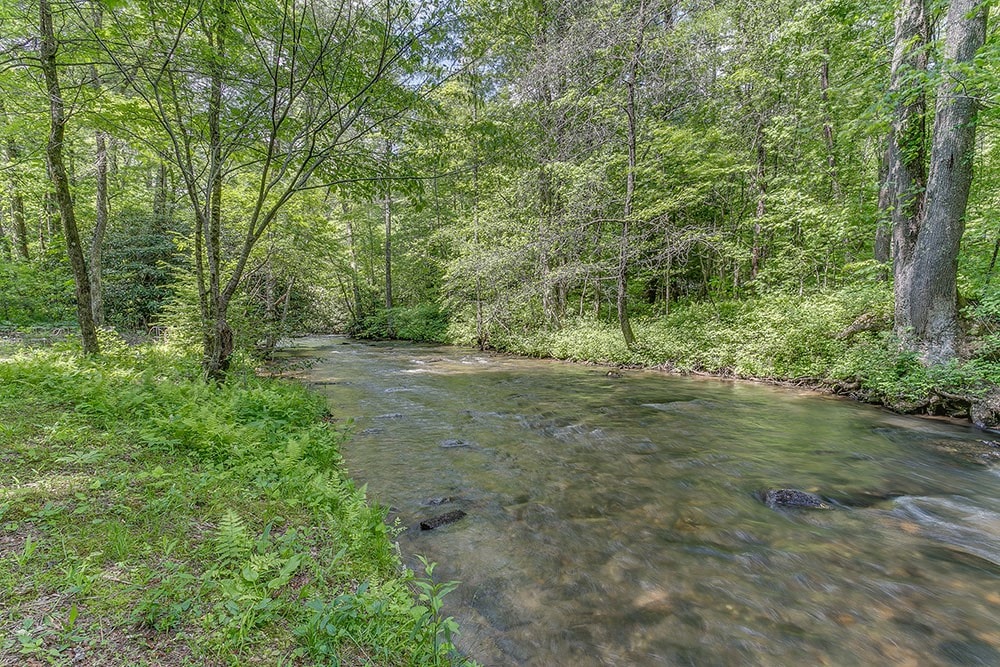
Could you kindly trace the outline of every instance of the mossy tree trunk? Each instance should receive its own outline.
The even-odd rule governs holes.
[[[56,57],[58,43],[54,35],[51,6],[48,0],[40,0],[40,60],[49,101],[50,121],[50,130],[46,147],[46,155],[49,175],[53,183],[75,285],[76,309],[82,337],[83,352],[89,355],[99,353],[99,348],[94,320],[89,277],[75,216],[74,206],[63,156],[66,118],[64,105],[58,77]]]

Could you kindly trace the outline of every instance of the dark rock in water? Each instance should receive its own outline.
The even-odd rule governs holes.
[[[441,442],[440,446],[447,449],[454,448],[460,448],[471,447],[472,445],[470,442],[459,439],[448,439]]]
[[[432,530],[441,526],[455,522],[466,516],[465,512],[461,510],[455,510],[420,522],[420,530]]]
[[[613,378],[623,378],[622,374],[615,371],[608,371],[606,375],[606,377]]]
[[[375,419],[385,420],[394,419],[400,419],[405,417],[402,413],[387,413],[381,414],[376,416]]]
[[[974,424],[979,428],[995,430],[1000,428],[1000,388],[995,388],[980,399],[975,400],[971,403],[969,415]]]
[[[782,508],[797,508],[830,509],[830,505],[824,502],[822,498],[814,494],[794,489],[769,489],[760,494],[761,500],[769,507],[773,509]]]

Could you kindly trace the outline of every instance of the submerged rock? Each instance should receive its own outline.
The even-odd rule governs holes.
[[[440,442],[440,447],[447,449],[456,448],[467,448],[472,446],[472,443],[464,440],[458,439],[447,439]]]
[[[994,440],[983,440],[973,441],[953,439],[939,439],[929,443],[940,452],[948,455],[967,463],[990,466],[1000,462],[1000,445]]]
[[[769,489],[759,494],[760,499],[771,509],[787,508],[828,509],[832,507],[818,495],[795,489]]]
[[[456,502],[456,498],[452,496],[441,496],[439,497],[432,497],[424,500],[422,504],[429,506],[436,506]]]
[[[422,531],[431,530],[457,521],[465,517],[466,513],[461,510],[455,510],[420,522],[419,526]]]

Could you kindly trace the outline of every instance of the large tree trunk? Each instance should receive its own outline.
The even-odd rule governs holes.
[[[983,0],[952,0],[947,13],[943,54],[945,71],[938,88],[931,156],[923,213],[904,282],[897,285],[896,329],[899,333],[909,338],[927,362],[943,362],[957,354],[961,333],[957,305],[956,281],[958,253],[964,229],[964,220],[972,179],[977,102],[966,87],[967,68],[985,40],[987,15]]]
[[[896,331],[903,332],[909,325],[909,305],[913,266],[912,257],[923,212],[923,193],[926,180],[925,157],[925,95],[922,85],[913,86],[910,81],[927,67],[926,47],[928,36],[928,24],[923,0],[902,0],[895,24],[895,33],[889,92],[895,103],[893,121],[890,129],[888,178],[892,193],[891,217]]]
[[[56,65],[57,44],[53,29],[51,8],[49,0],[40,0],[40,24],[41,32],[40,59],[50,106],[50,131],[46,147],[46,153],[49,173],[55,187],[55,196],[58,203],[71,266],[74,277],[77,314],[80,326],[84,354],[98,354],[99,348],[92,312],[91,294],[86,263],[75,218],[72,198],[62,152],[65,130],[65,114]]]

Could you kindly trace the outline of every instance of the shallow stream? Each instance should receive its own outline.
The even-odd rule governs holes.
[[[460,622],[459,650],[486,665],[1000,665],[1000,469],[970,463],[946,451],[1000,437],[961,426],[895,415],[879,409],[809,392],[745,383],[628,370],[610,378],[606,368],[402,343],[367,344],[336,337],[297,339],[282,356],[316,360],[302,375],[328,396],[335,416],[354,419],[355,434],[342,450],[351,475],[409,528],[398,537],[405,559],[419,571],[416,553],[438,563],[435,579],[463,582],[446,600],[445,611]],[[770,509],[757,498],[760,490],[792,487],[820,494],[832,510]],[[419,531],[418,522],[460,508],[467,517],[432,531]]]

